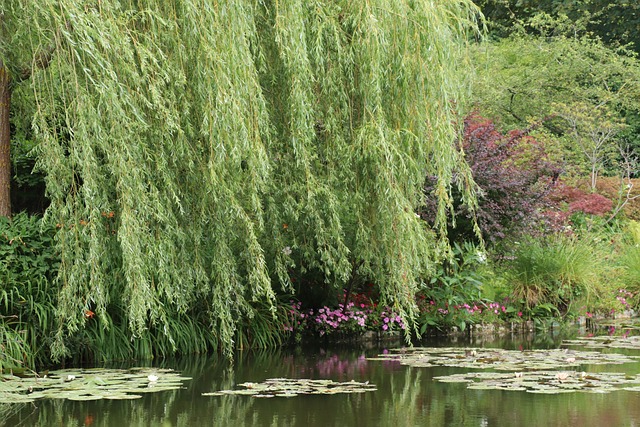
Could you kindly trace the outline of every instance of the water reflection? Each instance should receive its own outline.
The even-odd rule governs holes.
[[[201,426],[395,426],[583,426],[626,426],[640,424],[640,393],[621,391],[608,394],[581,393],[554,395],[542,395],[494,390],[468,390],[464,384],[438,383],[433,377],[461,372],[458,368],[411,368],[392,361],[370,361],[366,358],[383,352],[385,348],[316,348],[240,353],[233,364],[218,357],[197,356],[186,359],[160,362],[165,367],[171,367],[192,378],[184,389],[146,395],[141,399],[130,401],[110,401],[78,402],[50,400],[19,406],[0,405],[0,422],[7,426]],[[235,388],[237,384],[249,381],[258,382],[274,377],[369,381],[378,387],[377,392],[324,396],[312,395],[289,398],[258,399],[245,396],[205,397],[200,393]],[[441,342],[436,345],[486,346],[516,349],[547,348],[554,343],[553,339],[538,341],[532,338],[523,340]],[[617,367],[598,366],[593,369],[611,371]],[[626,368],[638,373],[636,364]]]

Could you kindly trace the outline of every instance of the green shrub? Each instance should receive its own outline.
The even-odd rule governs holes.
[[[0,265],[0,370],[34,366],[44,361],[48,352],[47,337],[51,330],[55,312],[57,291],[52,284],[59,265],[59,259],[53,246],[53,229],[42,229],[40,217],[18,214],[11,218],[0,217],[0,257],[3,261]]]
[[[422,334],[429,327],[443,327],[456,326],[463,330],[468,320],[454,313],[453,307],[482,300],[483,296],[482,288],[483,284],[482,278],[479,273],[480,266],[486,262],[486,254],[480,247],[468,242],[463,245],[455,244],[453,248],[452,256],[437,266],[434,273],[419,295],[419,300],[433,303],[435,310],[421,307],[418,322]]]

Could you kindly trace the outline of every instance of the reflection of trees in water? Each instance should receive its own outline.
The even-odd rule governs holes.
[[[302,351],[256,352],[238,354],[233,364],[216,357],[196,357],[158,363],[193,378],[183,389],[145,395],[140,399],[129,401],[108,401],[76,402],[60,400],[45,400],[32,404],[0,406],[0,425],[13,426],[48,425],[55,426],[175,426],[179,427],[204,426],[285,426],[384,426],[391,425],[414,426],[475,426],[481,425],[556,426],[579,425],[584,427],[606,425],[630,425],[640,418],[640,410],[634,410],[640,395],[636,393],[620,392],[605,395],[584,393],[553,395],[533,395],[525,392],[486,390],[466,390],[466,384],[438,383],[432,377],[464,372],[457,368],[410,368],[394,362],[370,361],[362,359],[363,350],[333,351],[316,349],[311,352]],[[247,396],[227,396],[211,397],[201,396],[203,392],[237,388],[237,384],[248,381],[259,381],[275,377],[369,381],[377,386],[377,391],[357,394],[324,396],[302,396],[291,398],[254,398]]]

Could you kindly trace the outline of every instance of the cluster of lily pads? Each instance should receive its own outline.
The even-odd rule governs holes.
[[[638,361],[638,357],[612,353],[603,353],[595,351],[580,351],[565,349],[514,351],[510,350],[479,348],[405,348],[383,354],[369,360],[395,361],[401,364],[413,367],[428,367],[441,366],[466,368],[476,370],[471,372],[435,377],[439,382],[466,382],[469,389],[484,389],[515,390],[546,394],[581,391],[604,393],[621,389],[632,391],[640,391],[640,375],[627,375],[623,373],[591,373],[581,372],[576,369],[581,365],[621,364]],[[583,340],[575,343],[584,344]]]
[[[136,399],[142,397],[143,393],[157,392],[182,388],[183,382],[190,379],[182,376],[169,369],[143,368],[135,368],[125,370],[94,368],[90,369],[62,370],[52,371],[42,375],[17,376],[12,374],[1,374],[0,379],[0,403],[29,403],[44,398],[75,400],[79,401],[109,399]]]
[[[607,354],[595,351],[577,351],[565,349],[535,350],[518,351],[488,348],[429,348],[415,347],[392,350],[391,352],[368,360],[396,361],[404,365],[415,367],[427,367],[442,366],[481,369],[490,369],[504,371],[549,370],[560,368],[575,367],[582,364],[598,365],[603,364],[618,364],[638,361],[636,357],[619,354]]]
[[[391,361],[413,367],[429,367],[442,366],[474,369],[470,372],[434,377],[437,381],[449,383],[459,382],[466,383],[469,389],[519,390],[534,393],[562,393],[580,391],[604,393],[616,390],[640,391],[640,375],[629,375],[622,373],[588,373],[577,370],[582,365],[620,364],[639,361],[640,357],[595,351],[581,351],[569,349],[531,350],[519,351],[489,348],[471,348],[445,347],[439,348],[415,347],[396,349],[366,360]],[[135,368],[124,370],[94,368],[88,369],[51,371],[46,374],[21,376],[10,374],[0,374],[0,403],[26,403],[45,398],[76,400],[123,399],[136,399],[147,393],[183,388],[183,382],[190,379],[169,369]],[[363,393],[376,390],[376,386],[368,382],[337,382],[327,379],[302,379],[272,378],[259,383],[249,382],[239,384],[239,389],[201,393],[205,396],[243,395],[262,398],[323,394]],[[640,349],[640,336],[623,337],[595,337],[564,341],[565,346],[579,345],[588,348],[609,348]]]
[[[307,395],[320,394],[324,395],[354,393],[362,393],[376,390],[376,386],[367,382],[358,382],[354,380],[346,382],[336,382],[326,379],[300,379],[272,378],[260,383],[247,382],[238,385],[242,389],[228,390],[224,390],[207,393],[201,393],[205,396],[246,395],[258,398],[287,397],[294,397],[300,395]]]
[[[578,391],[596,393],[606,393],[616,390],[640,391],[640,375],[629,376],[623,373],[590,373],[570,371],[530,371],[528,372],[505,373],[487,372],[472,372],[443,376],[433,378],[439,381],[448,383],[457,382],[467,383],[467,389],[490,390],[488,389],[519,391],[525,391],[530,393],[551,394],[574,392]]]
[[[579,339],[567,340],[563,341],[563,344],[569,346],[583,346],[587,348],[612,348],[623,349],[640,350],[640,336],[599,336],[597,337],[590,337]]]

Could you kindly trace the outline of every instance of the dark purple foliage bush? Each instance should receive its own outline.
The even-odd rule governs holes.
[[[505,238],[509,234],[521,231],[531,225],[537,217],[537,211],[543,201],[544,197],[559,175],[559,170],[549,163],[543,146],[528,134],[528,130],[512,131],[505,135],[498,131],[492,122],[476,114],[471,114],[464,120],[463,149],[474,179],[480,190],[476,217],[485,241],[490,242]],[[475,239],[471,212],[461,202],[457,196],[454,202],[456,218],[456,227],[449,226],[449,238],[454,241],[469,241]],[[425,187],[427,205],[420,211],[420,215],[427,221],[434,217],[435,201],[431,193],[433,189],[434,178],[428,177]]]

